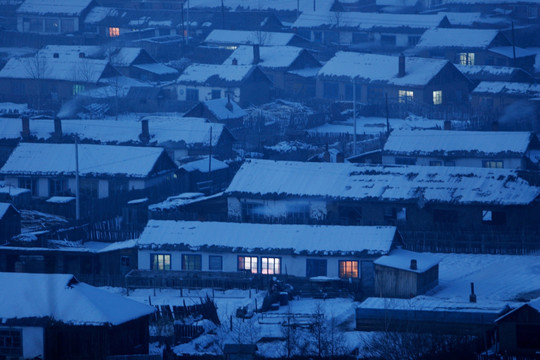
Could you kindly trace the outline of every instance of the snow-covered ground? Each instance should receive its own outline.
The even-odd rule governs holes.
[[[355,308],[360,304],[349,298],[326,299],[298,298],[291,300],[287,305],[265,313],[255,313],[253,318],[243,320],[235,317],[237,308],[247,306],[250,311],[261,306],[266,292],[241,290],[213,291],[209,289],[184,291],[180,297],[180,290],[164,289],[155,289],[137,289],[126,294],[125,288],[107,288],[108,290],[147,304],[158,305],[166,304],[173,305],[190,305],[200,303],[207,295],[214,299],[222,323],[221,327],[212,329],[208,322],[202,323],[209,331],[190,343],[178,345],[173,348],[176,353],[219,354],[224,343],[231,342],[249,343],[264,339],[258,345],[259,353],[272,357],[286,356],[287,352],[285,337],[294,335],[296,344],[305,344],[310,342],[313,351],[313,337],[302,324],[315,321],[315,314],[322,315],[328,324],[333,324],[338,329],[340,346],[350,350],[359,349],[377,333],[355,332]],[[470,282],[475,282],[475,291],[479,306],[483,301],[488,306],[506,303],[512,306],[518,306],[517,301],[527,300],[540,296],[540,255],[520,256],[502,255],[450,254],[431,254],[441,260],[440,265],[439,285],[421,298],[423,303],[458,306],[469,302]],[[299,330],[292,334],[287,332],[286,323],[300,324]],[[160,347],[154,343],[152,350],[159,353]],[[232,315],[233,331],[229,330]],[[295,352],[302,351],[296,347]]]

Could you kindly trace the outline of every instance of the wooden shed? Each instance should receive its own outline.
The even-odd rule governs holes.
[[[516,356],[520,358],[537,358],[540,351],[540,298],[524,304],[502,316],[495,321],[497,325],[499,336],[499,349],[500,353]]]

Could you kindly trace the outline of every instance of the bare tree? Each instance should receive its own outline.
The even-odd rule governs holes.
[[[33,80],[33,84],[36,89],[36,106],[39,111],[42,105],[43,89],[44,84],[43,83],[46,78],[47,73],[48,69],[46,56],[38,52],[35,56],[26,58],[19,59],[24,62],[23,63],[26,71],[29,78]]]

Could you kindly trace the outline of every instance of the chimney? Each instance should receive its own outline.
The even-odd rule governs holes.
[[[79,54],[79,58],[85,58],[85,53],[84,52],[80,52]]]
[[[21,134],[23,138],[28,138],[30,135],[30,125],[28,116],[23,116],[22,119],[22,130]]]
[[[59,53],[53,53],[53,58],[59,58]]]
[[[415,259],[411,259],[410,264],[410,269],[413,270],[418,270],[417,264],[417,260]]]
[[[472,303],[476,303],[477,299],[475,294],[474,291],[474,284],[475,283],[471,282],[471,293],[469,299],[470,302]]]
[[[141,129],[141,133],[139,137],[142,142],[146,144],[148,143],[150,139],[149,128],[148,119],[143,119],[142,121],[141,119],[141,124],[142,128]]]
[[[445,120],[444,123],[444,130],[451,130],[451,121],[449,120]]]
[[[398,77],[402,77],[405,76],[406,71],[405,70],[405,57],[403,53],[402,52],[399,56],[398,73]]]
[[[238,60],[235,58],[233,58],[232,61],[232,65],[236,65],[234,66],[238,65]]]
[[[228,93],[227,96],[227,102],[225,106],[228,110],[232,112],[233,110],[233,106],[230,100],[230,93]]]
[[[260,48],[259,44],[254,44],[253,47],[253,64],[256,65],[260,62]]]
[[[59,117],[55,117],[54,120],[54,137],[58,139],[62,137],[62,131],[61,120]]]
[[[331,162],[331,159],[328,146],[328,142],[326,145],[326,147],[323,157],[323,161],[326,162]]]

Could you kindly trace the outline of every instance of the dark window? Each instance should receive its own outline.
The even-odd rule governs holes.
[[[62,195],[64,194],[66,186],[66,181],[63,179],[49,179],[49,196]]]
[[[453,223],[457,222],[458,218],[458,216],[457,211],[453,210],[434,209],[433,212],[433,221],[436,223]]]
[[[353,100],[353,88],[352,84],[346,84],[345,87],[345,99],[351,101]],[[361,88],[362,88],[360,84],[356,84],[355,86],[356,90],[356,95],[355,93],[356,100],[357,102],[361,100]]]
[[[61,28],[62,32],[74,32],[75,30],[75,24],[73,19],[62,19],[61,22]]]
[[[347,225],[356,225],[360,224],[362,217],[362,206],[341,206],[338,208],[339,220],[340,224]]]
[[[368,40],[368,34],[366,33],[358,33],[356,32],[352,34],[352,43],[360,43],[367,42]]]
[[[189,101],[199,101],[199,90],[197,89],[188,89],[190,88],[186,89],[186,100]]]
[[[13,329],[5,329],[0,328],[0,357],[5,356],[9,358],[12,356],[17,357],[22,356],[22,334],[21,330]]]
[[[346,260],[341,260],[343,261],[339,261],[339,277],[342,278],[358,278],[359,274],[358,269],[358,261]]]
[[[322,32],[318,31],[314,31],[313,34],[314,40],[312,41],[317,42],[322,42]]]
[[[337,83],[328,82],[324,82],[323,87],[323,97],[329,99],[337,99],[339,96],[339,88]]]
[[[32,196],[38,196],[38,191],[37,180],[32,178],[19,178],[18,181],[19,185],[17,185],[21,188],[27,189],[31,190]]]
[[[151,254],[151,269],[153,270],[162,271],[171,270],[171,255],[169,254]]]
[[[445,161],[444,164],[445,166],[454,167],[456,166],[455,161],[449,160],[450,161]]]
[[[540,349],[540,325],[534,324],[516,324],[516,340],[518,348],[531,349]]]
[[[377,103],[378,102],[382,102],[384,98],[383,90],[381,87],[377,87],[369,86],[368,89],[368,95],[367,93],[368,98],[368,102],[373,102]]]
[[[217,99],[221,98],[221,90],[217,89],[218,90],[213,90],[211,91],[211,95],[212,99]]]
[[[253,273],[257,273],[258,271],[258,258],[255,256],[238,256],[238,270],[240,271],[244,271]]]
[[[402,165],[415,165],[417,160],[416,158],[410,158],[400,157],[396,157],[395,160],[395,164]]]
[[[182,270],[194,271],[198,271],[202,270],[201,261],[201,255],[193,254],[182,254]]]
[[[382,45],[391,46],[395,46],[396,44],[396,36],[394,35],[381,35],[381,43]]]
[[[121,256],[121,266],[126,267],[130,267],[130,257],[128,256]]]
[[[327,276],[327,260],[325,259],[306,259],[306,276],[309,277],[323,276]]]
[[[210,255],[209,258],[209,270],[219,271],[223,270],[223,266],[222,261],[223,263],[222,256],[216,256]]]
[[[443,162],[440,160],[433,160],[429,162],[429,165],[432,166],[443,166]]]
[[[483,160],[482,163],[482,167],[487,168],[503,168],[503,161],[501,160]]]
[[[261,257],[261,274],[269,275],[273,275],[280,274],[281,263],[281,259],[278,257]]]
[[[502,225],[506,224],[506,213],[500,211],[482,210],[482,222],[484,223],[496,225]]]
[[[387,220],[395,220],[397,217],[397,212],[396,208],[385,208],[384,211],[384,219]]]

